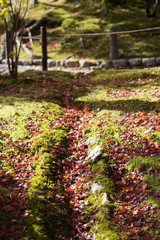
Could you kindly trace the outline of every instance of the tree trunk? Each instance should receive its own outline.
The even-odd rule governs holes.
[[[11,78],[15,78],[16,79],[18,75],[18,58],[16,53],[14,56],[13,52],[13,48],[16,48],[17,46],[14,39],[14,35],[13,31],[9,30],[8,31],[6,26],[6,56],[8,67],[9,73],[11,77]]]
[[[155,0],[155,4],[153,4],[153,12],[151,12],[150,7],[150,0],[144,0],[144,3],[146,12],[146,16],[149,17],[155,17],[156,15],[159,3],[159,0]]]
[[[31,5],[34,5],[38,3],[38,0],[31,0]]]
[[[157,9],[158,9],[159,1],[160,0],[156,0],[153,13],[153,17],[157,16],[156,15]]]

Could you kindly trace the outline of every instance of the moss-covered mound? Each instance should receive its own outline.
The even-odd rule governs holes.
[[[62,149],[66,148],[65,134],[65,130],[59,129],[54,129],[56,130],[42,132],[44,133],[33,138],[33,143],[31,147],[32,154],[36,154],[37,160],[34,162],[35,176],[32,177],[30,186],[28,190],[29,210],[29,214],[27,218],[27,223],[30,227],[28,229],[27,233],[31,238],[38,239],[51,239],[55,238],[60,232],[64,236],[70,237],[70,229],[69,225],[66,220],[67,218],[66,214],[68,215],[70,211],[68,208],[68,204],[65,199],[56,200],[56,194],[61,194],[63,191],[63,187],[57,181],[58,177],[56,172],[59,170],[58,161],[64,158],[65,154]],[[61,151],[56,145],[57,141],[61,147]]]

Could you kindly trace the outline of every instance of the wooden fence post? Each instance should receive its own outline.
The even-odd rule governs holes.
[[[41,27],[42,42],[42,69],[43,71],[47,71],[47,36],[46,27],[44,26]]]
[[[110,29],[109,33],[110,32],[111,33],[109,36],[109,41],[110,55],[110,59],[113,60],[117,59],[118,57],[118,47],[117,38],[117,34],[112,34],[114,32],[117,32],[117,28],[115,26],[111,26]]]

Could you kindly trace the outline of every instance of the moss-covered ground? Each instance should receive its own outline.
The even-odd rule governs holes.
[[[38,72],[30,71],[20,74],[17,80],[10,79],[7,75],[1,74],[0,79],[0,215],[0,238],[4,240],[13,239],[57,239],[61,240],[74,239],[126,239],[131,240],[148,239],[160,239],[159,221],[160,207],[159,203],[160,195],[160,156],[160,81],[159,68],[135,70],[117,70],[113,69],[93,72],[87,75],[75,76],[69,73],[55,71],[49,72]],[[99,184],[100,190],[93,190],[93,186]]]

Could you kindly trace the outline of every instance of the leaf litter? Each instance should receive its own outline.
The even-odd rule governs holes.
[[[152,198],[155,203],[159,202],[160,192],[156,189],[146,180],[145,176],[152,174],[157,181],[160,169],[159,164],[160,148],[159,135],[155,135],[160,132],[160,118],[158,109],[156,104],[142,103],[140,111],[124,111],[119,113],[119,117],[116,121],[107,113],[102,114],[105,121],[100,119],[101,108],[95,111],[92,110],[93,102],[79,102],[76,106],[74,101],[75,97],[82,91],[86,91],[85,95],[89,96],[90,90],[98,85],[95,81],[91,81],[93,73],[80,79],[76,78],[69,79],[69,82],[65,77],[65,84],[68,84],[64,90],[61,85],[64,79],[55,79],[50,75],[47,80],[36,78],[30,89],[15,87],[3,90],[7,94],[28,94],[34,98],[53,99],[54,97],[59,105],[63,106],[63,117],[47,108],[43,101],[40,105],[45,111],[36,111],[32,112],[30,120],[26,121],[24,128],[27,138],[20,140],[12,139],[9,134],[10,126],[7,120],[2,118],[0,120],[1,135],[0,156],[1,161],[0,170],[0,191],[1,217],[2,215],[0,236],[5,239],[19,239],[25,234],[27,226],[25,220],[29,214],[29,205],[27,195],[27,191],[30,186],[32,177],[37,174],[33,166],[40,156],[31,154],[32,137],[40,135],[45,124],[50,132],[51,129],[67,128],[66,135],[67,149],[62,149],[58,144],[51,147],[50,152],[55,155],[57,151],[65,151],[66,157],[57,161],[57,173],[55,179],[63,188],[63,191],[56,192],[55,197],[57,201],[65,200],[69,207],[71,213],[68,216],[68,210],[56,206],[59,213],[63,212],[70,227],[70,239],[94,239],[98,230],[98,225],[96,221],[97,215],[97,205],[92,206],[92,214],[86,214],[86,206],[91,203],[86,201],[91,194],[92,182],[97,173],[92,171],[92,165],[88,159],[89,152],[85,137],[85,129],[92,128],[91,120],[96,118],[98,136],[102,141],[101,145],[104,152],[108,152],[109,156],[108,162],[112,170],[111,173],[105,173],[114,181],[114,187],[113,192],[109,197],[115,206],[110,218],[115,224],[114,226],[106,225],[106,229],[114,228],[118,235],[117,239],[128,239],[132,240],[145,239],[158,239],[160,235],[159,222],[159,204],[149,204],[148,199]],[[124,88],[112,91],[112,89],[107,90],[107,96],[114,99],[136,95],[137,90],[133,88],[125,90]],[[130,172],[129,169],[130,160],[135,160],[139,157],[154,159],[155,164],[149,168],[145,168],[140,162]],[[118,124],[118,140],[114,136],[114,132],[110,135],[105,131],[105,127],[108,122],[112,124]],[[142,83],[144,86],[150,82],[150,78],[139,79],[130,80],[129,84],[133,85]],[[60,232],[56,231],[55,239],[69,239]],[[118,104],[108,109],[110,110],[119,110],[123,106]],[[158,97],[159,88],[157,84],[152,95]],[[56,187],[52,183],[49,187],[53,193]],[[62,225],[62,220],[57,220],[57,228]],[[117,85],[117,80],[114,73],[112,79]],[[55,116],[55,119],[48,119],[48,114]],[[91,231],[93,226],[97,224],[94,232]],[[56,93],[50,92],[50,89],[56,89]],[[47,211],[47,207],[43,207],[43,213]],[[139,92],[146,94],[144,90]],[[121,82],[124,84],[125,80]]]

